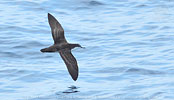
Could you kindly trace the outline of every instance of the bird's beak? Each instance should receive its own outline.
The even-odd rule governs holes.
[[[80,47],[84,49],[86,48],[84,47]]]

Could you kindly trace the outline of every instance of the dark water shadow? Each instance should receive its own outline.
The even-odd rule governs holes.
[[[69,87],[67,87],[69,88],[61,93],[65,93],[67,94],[72,93],[76,93],[81,91],[78,91],[78,88],[80,88],[73,85]]]
[[[75,94],[73,94],[79,92],[78,89],[79,87],[73,85],[69,87],[67,87],[67,89],[63,91],[59,91],[53,94],[49,95],[41,96],[37,96],[33,98],[29,98],[28,100],[71,100],[71,99],[75,100],[79,100],[79,98],[76,98],[76,96],[79,97]],[[23,100],[22,98],[21,100]]]

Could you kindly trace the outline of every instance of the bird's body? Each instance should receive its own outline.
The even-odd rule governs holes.
[[[54,44],[51,46],[47,48],[41,49],[41,52],[59,52],[60,55],[64,61],[70,74],[74,81],[76,81],[78,77],[78,67],[77,62],[74,56],[72,55],[71,50],[72,49],[76,47],[82,47],[78,44],[71,44],[67,42],[64,35],[64,31],[61,25],[52,15],[48,13],[48,18],[49,24],[51,28],[53,40],[54,40]]]
[[[70,49],[70,50],[76,47],[79,47],[78,44],[73,44],[65,43],[67,44],[62,44],[58,45],[60,44],[55,44],[47,48],[41,49],[41,52],[54,52],[64,49]]]

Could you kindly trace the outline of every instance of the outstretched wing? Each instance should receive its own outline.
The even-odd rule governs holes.
[[[72,55],[71,50],[67,49],[64,49],[59,51],[60,55],[64,61],[66,65],[69,72],[69,73],[75,82],[77,80],[78,76],[78,67],[77,62],[74,56]]]
[[[56,19],[56,18],[49,13],[48,14],[48,18],[49,24],[51,28],[52,34],[53,39],[55,44],[62,42],[67,42],[64,35],[64,30],[61,25]]]

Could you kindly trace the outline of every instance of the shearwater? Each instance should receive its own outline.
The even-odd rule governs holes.
[[[78,44],[74,44],[68,43],[66,39],[65,38],[64,34],[64,30],[61,25],[56,19],[56,18],[49,13],[48,14],[48,21],[51,28],[52,35],[54,42],[55,43],[51,46],[47,48],[42,49],[39,51],[44,52],[59,52],[60,55],[64,61],[64,62],[66,65],[69,72],[69,73],[74,81],[76,81],[78,77],[78,65],[76,60],[74,56],[72,55],[71,50],[72,49],[76,47],[80,47],[83,48],[82,46]]]

